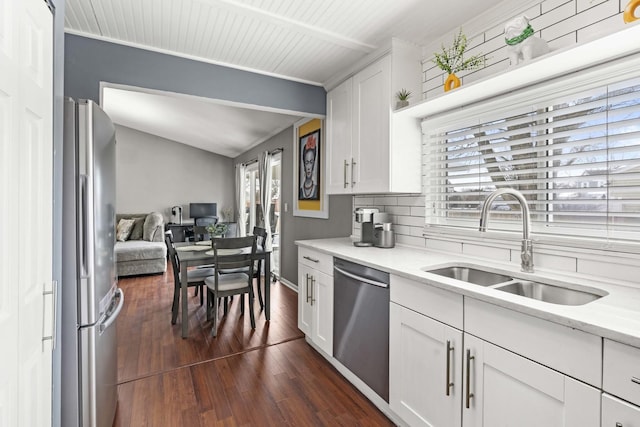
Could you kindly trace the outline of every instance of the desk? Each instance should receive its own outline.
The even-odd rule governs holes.
[[[182,338],[188,337],[188,326],[187,273],[188,266],[189,267],[214,263],[214,258],[211,247],[206,250],[199,250],[195,251],[185,250],[177,250],[178,259],[180,264],[180,270],[181,274],[180,281],[180,293],[182,317]],[[265,317],[268,322],[270,319],[270,259],[271,252],[258,249],[256,253],[256,259],[260,259],[264,260],[264,281],[265,283],[264,290]],[[192,246],[194,243],[187,243],[183,242],[174,244],[176,249],[187,246]],[[175,321],[178,315],[177,310],[172,313],[172,320]],[[260,279],[257,286],[261,286]]]
[[[172,232],[172,237],[174,242],[183,242],[187,241],[187,237],[193,236],[193,229],[194,223],[186,224],[180,224],[168,223],[165,229]]]

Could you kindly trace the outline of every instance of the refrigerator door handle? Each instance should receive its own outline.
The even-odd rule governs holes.
[[[85,278],[89,277],[89,265],[88,252],[89,248],[88,241],[88,229],[89,231],[88,217],[89,213],[88,208],[89,203],[88,184],[88,175],[81,175],[79,178],[79,200],[78,213],[79,217],[78,221],[79,227],[78,233],[80,269],[80,274],[81,278]]]
[[[121,288],[116,289],[115,297],[119,298],[118,304],[105,319],[99,326],[99,333],[101,334],[113,324],[118,316],[124,304],[124,293]]]

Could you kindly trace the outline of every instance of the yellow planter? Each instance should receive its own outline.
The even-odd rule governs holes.
[[[454,74],[452,73],[451,75],[450,73],[444,83],[444,91],[447,92],[453,89],[460,87],[461,83],[460,79]]]
[[[623,14],[623,18],[625,23],[629,23],[639,19],[639,18],[635,16],[635,12],[638,8],[640,5],[640,0],[630,0],[625,9]]]

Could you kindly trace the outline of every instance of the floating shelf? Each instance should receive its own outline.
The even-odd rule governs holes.
[[[394,112],[395,117],[420,119],[477,102],[577,71],[586,67],[593,66],[640,52],[640,24],[631,24],[628,28],[598,39],[558,50],[534,60],[518,65],[502,73],[479,80],[438,96]]]

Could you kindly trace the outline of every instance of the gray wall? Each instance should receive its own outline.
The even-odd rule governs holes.
[[[155,211],[163,213],[167,222],[170,218],[171,207],[175,205],[183,205],[183,218],[187,219],[189,215],[188,207],[190,202],[217,202],[219,215],[223,207],[233,207],[235,190],[234,177],[234,168],[232,159],[170,140],[122,126],[116,126],[117,151],[116,160],[117,167],[116,208],[118,213],[141,213]]]
[[[86,98],[99,102],[99,85],[101,81],[225,100],[314,114],[325,115],[326,91],[321,87],[291,81],[141,49],[74,35],[65,34],[65,94],[77,98]]]
[[[283,148],[281,165],[282,169],[281,231],[280,242],[281,261],[280,268],[280,276],[292,283],[297,284],[298,279],[297,262],[297,248],[294,243],[295,240],[334,237],[345,237],[351,235],[351,226],[352,196],[329,196],[329,219],[318,219],[293,216],[293,185],[294,181],[293,162],[293,127],[290,127],[262,144],[234,159],[234,164],[258,158],[258,154],[266,150],[270,151],[279,148]],[[289,208],[285,213],[284,208],[285,202]]]

